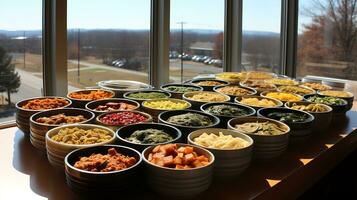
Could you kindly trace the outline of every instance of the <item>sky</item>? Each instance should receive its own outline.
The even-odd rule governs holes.
[[[150,0],[68,0],[68,28],[99,29],[106,29],[110,28],[115,29],[150,29]],[[171,0],[171,8],[170,25],[172,29],[180,28],[179,22],[185,22],[184,28],[191,29],[208,29],[223,30],[224,26],[224,0]],[[0,30],[26,30],[41,29],[42,25],[41,12],[42,14],[42,0],[0,0]],[[243,5],[243,30],[280,32],[281,0],[244,0]]]

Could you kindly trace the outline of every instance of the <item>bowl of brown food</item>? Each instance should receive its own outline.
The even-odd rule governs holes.
[[[195,80],[191,80],[190,83],[191,84],[193,85],[202,87],[204,91],[213,91],[213,88],[217,86],[220,86],[229,85],[229,82],[217,79],[193,79]]]
[[[260,161],[269,161],[273,160],[277,158],[286,151],[289,141],[289,135],[290,129],[288,125],[279,121],[266,118],[256,117],[245,117],[243,118],[237,118],[231,119],[228,123],[228,128],[237,132],[249,135],[253,139],[254,143],[253,148],[253,159]]]
[[[263,80],[253,80],[249,79],[247,80],[241,81],[240,84],[241,86],[246,87],[252,88],[256,90],[258,95],[259,94],[262,92],[267,91],[276,91],[277,89],[277,88],[274,84],[268,83]]]
[[[236,85],[229,85],[227,86],[218,86],[214,87],[213,91],[220,93],[230,96],[231,100],[232,101],[234,102],[235,97],[246,96],[250,96],[258,94],[256,93],[258,92],[254,89],[246,87],[244,87]]]
[[[128,147],[115,145],[105,145],[103,146],[98,146],[78,149],[70,152],[64,159],[67,184],[71,189],[77,192],[81,192],[84,196],[88,198],[101,193],[100,197],[104,197],[114,194],[111,192],[117,192],[124,191],[129,188],[133,187],[140,175],[140,165],[142,161],[141,154],[134,149]]]
[[[103,99],[107,99],[112,98],[116,95],[115,94],[113,91],[100,89],[86,89],[82,90],[79,90],[68,93],[67,98],[71,99],[73,103],[73,107],[81,108],[85,108],[85,105],[91,101]]]
[[[140,108],[140,104],[137,102],[132,100],[121,98],[112,98],[110,99],[104,99],[88,102],[85,106],[86,109],[91,111],[92,112],[97,116],[104,113],[115,111],[125,111],[136,110]]]
[[[316,91],[318,91],[331,90],[332,88],[333,87],[317,82],[305,82],[301,84],[301,85],[312,89]]]
[[[227,95],[216,92],[204,91],[200,91],[198,92],[188,92],[183,94],[183,100],[185,100],[189,102],[192,106],[192,109],[196,109],[199,110],[202,105],[206,103],[217,102],[228,102],[230,101],[230,97]]]
[[[38,97],[27,99],[20,101],[16,104],[16,123],[19,129],[27,135],[29,136],[30,134],[30,117],[34,114],[42,111],[56,109],[61,108],[65,108],[71,106],[72,102],[70,99],[65,98],[61,97],[50,96],[47,96],[43,97]]]
[[[94,121],[95,115],[91,112],[84,109],[74,108],[64,108],[62,109],[58,109],[43,111],[35,114],[31,116],[30,121],[30,140],[33,146],[42,152],[46,152],[46,147],[45,136],[48,131],[54,128],[65,125],[70,124],[79,124],[90,123]]]
[[[177,198],[192,198],[208,189],[212,181],[212,176],[213,166],[215,159],[214,155],[206,149],[193,145],[177,143],[173,144],[167,144],[148,147],[142,153],[143,162],[145,166],[146,179],[149,187],[158,194],[165,196]]]

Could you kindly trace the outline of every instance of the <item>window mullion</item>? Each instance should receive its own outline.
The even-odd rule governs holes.
[[[44,95],[52,95],[65,96],[67,93],[68,82],[67,75],[67,0],[43,0],[43,36],[42,34],[43,42],[43,79]]]
[[[242,10],[243,0],[225,0],[225,17],[224,40],[224,54],[223,65],[224,71],[242,71],[242,59],[241,61],[242,55]]]
[[[169,82],[169,53],[170,31],[170,0],[151,0],[151,17],[150,40],[150,82],[152,86],[158,87],[161,85]]]

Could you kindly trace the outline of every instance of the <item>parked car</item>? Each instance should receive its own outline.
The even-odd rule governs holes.
[[[214,65],[215,66],[222,67],[222,60],[218,59],[213,59],[208,63]]]
[[[183,56],[182,54],[182,60],[192,60],[192,56],[188,54],[184,54]]]
[[[117,59],[112,62],[112,66],[120,68],[124,66],[125,66],[125,65],[127,61],[126,59]]]
[[[213,58],[209,57],[207,59],[202,62],[205,64],[209,64],[209,63],[212,59]]]

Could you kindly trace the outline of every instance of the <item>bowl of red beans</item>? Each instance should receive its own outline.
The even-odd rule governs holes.
[[[108,127],[115,131],[119,128],[127,125],[141,123],[148,122],[152,122],[153,119],[151,115],[147,113],[134,110],[130,110],[132,111],[116,111],[105,113],[100,115],[96,118],[96,122],[101,125]]]

